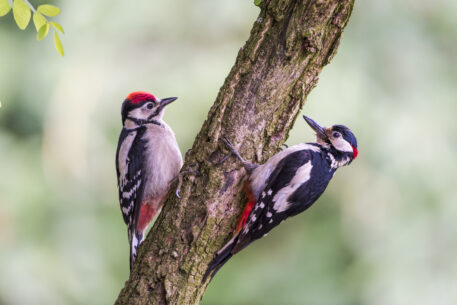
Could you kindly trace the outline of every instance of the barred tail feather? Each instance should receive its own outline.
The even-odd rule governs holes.
[[[203,282],[205,282],[207,278],[211,275],[211,280],[217,272],[233,255],[233,253],[231,253],[237,242],[238,238],[238,234],[230,240],[222,249],[217,252],[214,258],[210,263],[203,277]]]
[[[133,232],[130,242],[130,271],[132,271],[134,262],[135,262],[137,255],[137,250],[139,246],[144,239],[143,237],[143,233],[141,231],[140,233],[135,231],[136,232]]]

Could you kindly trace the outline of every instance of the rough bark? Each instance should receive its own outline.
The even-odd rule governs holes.
[[[261,5],[261,12],[252,29],[249,39],[239,52],[234,66],[225,81],[185,161],[184,167],[200,171],[200,176],[186,176],[181,189],[181,200],[170,195],[162,211],[139,251],[137,262],[129,279],[118,297],[116,304],[198,304],[208,284],[202,282],[202,277],[215,253],[230,239],[246,199],[242,188],[247,175],[235,158],[230,158],[221,165],[215,165],[228,151],[218,139],[223,136],[231,140],[245,158],[251,162],[261,163],[274,154],[284,142],[310,90],[317,84],[319,71],[334,57],[343,30],[350,16],[354,0],[264,0]]]

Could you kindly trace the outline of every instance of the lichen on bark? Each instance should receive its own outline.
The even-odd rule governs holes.
[[[176,198],[171,192],[156,222],[139,250],[138,259],[115,304],[198,304],[209,282],[202,282],[203,274],[214,255],[231,236],[246,199],[242,190],[246,175],[239,162],[232,158],[220,165],[216,164],[227,152],[219,137],[226,137],[232,141],[246,159],[260,164],[274,154],[285,141],[307,96],[317,82],[320,71],[335,55],[342,32],[349,19],[353,6],[353,0],[265,0],[260,3],[261,11],[253,26],[249,38],[238,54],[235,64],[226,79],[190,151],[186,156],[184,167],[200,171],[200,176],[186,176],[181,189],[181,199]]]

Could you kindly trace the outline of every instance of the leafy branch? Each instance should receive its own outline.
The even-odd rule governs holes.
[[[61,56],[64,56],[64,51],[63,46],[59,37],[58,32],[64,34],[63,27],[58,23],[54,21],[49,21],[47,17],[55,17],[60,13],[60,9],[58,7],[48,4],[44,4],[39,6],[35,9],[33,5],[27,0],[0,0],[0,17],[7,15],[12,10],[14,19],[20,30],[25,30],[30,22],[33,12],[33,22],[37,32],[36,38],[39,42],[47,36],[51,28],[54,30],[54,43],[56,49]]]

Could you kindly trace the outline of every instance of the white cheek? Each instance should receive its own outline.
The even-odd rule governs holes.
[[[346,141],[341,137],[337,138],[332,138],[330,139],[332,144],[337,150],[345,152],[353,152],[353,148],[352,148],[351,144]]]
[[[132,117],[138,119],[146,119],[149,115],[149,114],[145,109],[141,107],[133,110],[129,112],[129,117]]]

